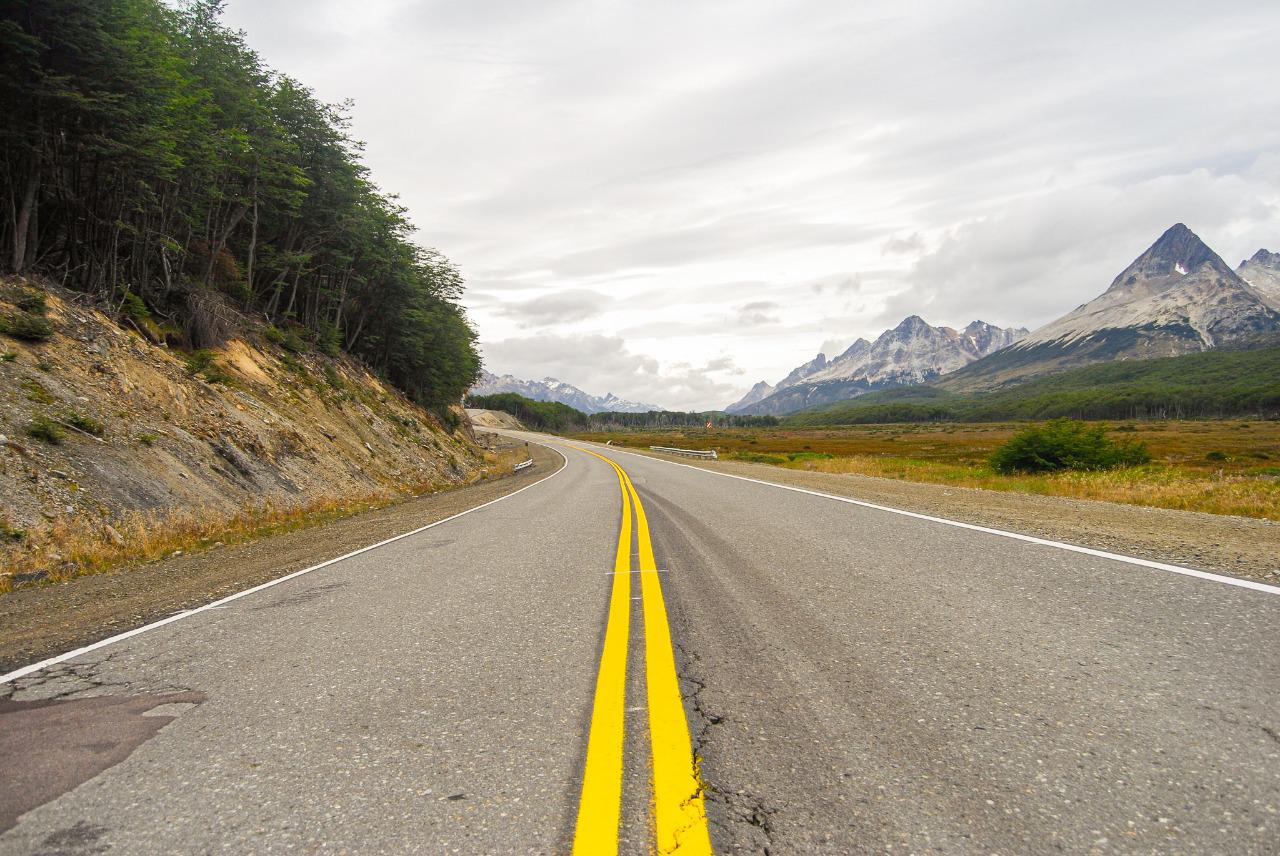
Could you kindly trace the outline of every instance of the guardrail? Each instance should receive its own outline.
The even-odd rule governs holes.
[[[513,467],[513,472],[519,472],[533,466],[534,462],[532,458],[517,464]]]
[[[669,447],[653,446],[649,446],[650,450],[672,454],[707,459],[719,459],[716,450],[692,450]]]

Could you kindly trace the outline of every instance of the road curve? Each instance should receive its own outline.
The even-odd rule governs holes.
[[[1280,853],[1280,656],[1274,644],[1280,601],[1274,591],[1247,589],[738,480],[623,451],[538,438],[562,450],[568,465],[549,480],[469,515],[11,682],[0,725],[17,723],[41,740],[43,769],[79,785],[24,813],[0,839],[0,853],[213,852],[563,853],[573,849],[611,621],[626,617],[618,848],[625,853],[647,853],[652,843],[656,745],[651,665],[670,646],[712,848],[718,853]],[[651,534],[653,573],[639,573],[626,614],[612,598],[622,561],[643,572],[644,543],[621,524],[628,480]],[[643,612],[662,602],[664,628]]]

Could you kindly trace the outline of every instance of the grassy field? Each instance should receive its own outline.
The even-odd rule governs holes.
[[[643,448],[652,445],[718,450],[721,457],[822,472],[847,473],[1006,491],[1062,496],[1280,520],[1280,421],[1215,421],[1106,422],[1118,436],[1145,441],[1154,459],[1149,465],[1106,472],[1000,476],[986,462],[992,451],[1026,423],[861,425],[832,428],[689,430],[575,434],[579,438]]]

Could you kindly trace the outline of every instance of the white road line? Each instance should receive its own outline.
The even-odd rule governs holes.
[[[222,608],[225,604],[354,557],[431,529],[515,496],[552,479],[568,468],[568,457],[558,449],[539,443],[545,447],[552,449],[564,459],[564,466],[545,478],[503,496],[435,522],[356,550],[307,568],[299,570],[195,608],[162,619],[68,652],[32,664],[0,676],[0,684],[11,682],[40,670],[206,611]]]
[[[1049,547],[1206,580],[1280,596],[1280,586],[1149,560],[1117,554],[1095,549],[919,513],[840,496],[723,472],[623,450],[610,446],[607,450],[727,478],[754,483],[789,491],[805,494],[930,522]]]

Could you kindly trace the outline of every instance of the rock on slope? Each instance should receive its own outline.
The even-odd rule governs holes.
[[[1026,330],[1001,328],[976,320],[960,332],[948,327],[933,327],[914,314],[872,342],[860,338],[835,359],[828,361],[823,354],[794,370],[769,394],[750,401],[752,394],[727,408],[726,412],[752,414],[784,414],[827,403],[851,398],[873,390],[925,383],[1017,341]]]
[[[1027,336],[1013,346],[967,366],[944,379],[939,385],[960,392],[996,387],[1074,367],[1106,361],[1171,356],[1218,347],[1246,346],[1280,338],[1280,313],[1184,224],[1175,224],[1116,278],[1105,293]],[[1243,264],[1267,289],[1273,285],[1270,254],[1258,255],[1256,265]]]
[[[484,371],[479,381],[470,391],[471,395],[488,395],[500,393],[516,393],[532,400],[558,402],[574,408],[584,413],[613,412],[633,412],[638,413],[663,410],[663,408],[620,398],[611,393],[601,396],[592,395],[570,384],[548,377],[541,381],[530,381],[517,378],[512,375],[496,375]]]
[[[268,502],[278,506],[302,506],[327,498],[351,499],[473,480],[484,462],[466,431],[447,432],[429,414],[349,360],[285,352],[250,334],[216,351],[217,364],[227,381],[213,383],[191,374],[183,353],[152,344],[66,293],[50,288],[47,296],[54,337],[38,344],[0,335],[0,351],[14,356],[0,361],[0,513],[14,529],[48,526],[53,519],[75,517],[105,524],[126,511],[190,511],[229,514]],[[31,420],[43,417],[70,423],[75,416],[89,417],[103,424],[102,440],[66,428],[66,439],[58,446],[26,435]],[[0,298],[0,316],[15,310]]]

